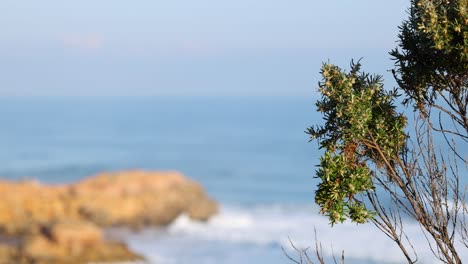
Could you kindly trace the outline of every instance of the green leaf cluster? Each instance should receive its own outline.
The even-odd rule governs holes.
[[[395,111],[394,100],[398,95],[395,91],[384,91],[381,76],[372,76],[360,72],[360,64],[352,63],[350,72],[345,72],[335,65],[329,64],[324,64],[321,70],[322,80],[319,84],[319,90],[322,95],[321,99],[316,103],[317,110],[323,114],[325,122],[324,126],[310,127],[307,132],[311,136],[311,140],[317,139],[321,148],[325,149],[325,153],[321,158],[319,167],[316,176],[322,180],[316,192],[315,201],[321,208],[321,213],[329,217],[331,223],[343,222],[348,218],[357,223],[363,223],[372,218],[374,213],[367,209],[362,201],[357,198],[358,195],[363,194],[374,189],[371,166],[384,167],[384,163],[390,161],[399,154],[404,146],[406,138],[404,131],[406,121],[405,117]]]
[[[399,86],[407,95],[405,103],[415,102],[415,107],[423,113],[426,105],[432,105],[439,96],[447,94],[450,99],[447,103],[456,105],[461,103],[451,99],[461,97],[466,90],[468,73],[468,25],[467,0],[411,0],[410,17],[400,26],[399,47],[389,53],[395,61],[396,70],[394,74]]]
[[[420,0],[414,2],[415,11],[414,9],[413,21],[417,23],[418,31],[422,32],[425,36],[433,42],[433,48],[448,53],[454,52],[460,54],[462,58],[466,59],[468,45],[466,44],[468,31],[467,30],[468,25],[467,2],[466,0],[457,1],[455,0]]]

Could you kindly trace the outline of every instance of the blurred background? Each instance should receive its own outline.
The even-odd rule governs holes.
[[[7,179],[36,179],[48,183],[70,183],[99,172],[133,169],[176,170],[200,182],[221,205],[221,212],[207,223],[197,223],[182,217],[167,228],[146,230],[137,233],[120,231],[131,248],[157,263],[289,263],[281,248],[289,249],[289,239],[301,247],[315,246],[314,228],[328,255],[346,250],[347,263],[398,263],[402,261],[401,253],[388,239],[371,225],[357,226],[349,223],[331,228],[314,205],[315,171],[320,151],[304,132],[307,127],[321,122],[321,117],[314,111],[321,63],[330,61],[346,69],[351,59],[362,59],[363,70],[384,75],[386,86],[392,88],[394,83],[389,72],[393,65],[387,52],[396,46],[399,23],[406,17],[407,1],[282,1],[278,0],[196,1],[81,1],[77,2],[51,1],[19,1],[2,0],[0,6],[0,175]],[[419,226],[410,224],[407,232],[419,232]],[[421,259],[429,258],[432,253],[422,251]],[[426,242],[423,237],[414,244]]]
[[[289,2],[280,0],[236,1],[153,1],[145,0],[136,2],[103,0],[98,2],[87,0],[71,3],[55,0],[17,2],[12,0],[3,0],[0,4],[0,24],[2,28],[0,39],[1,72],[0,83],[0,95],[7,96],[158,96],[164,95],[203,96],[309,96],[314,93],[321,63],[328,60],[346,67],[351,59],[364,58],[363,63],[374,72],[384,74],[393,66],[386,53],[394,47],[400,22],[406,17],[407,1],[314,1],[300,0]]]

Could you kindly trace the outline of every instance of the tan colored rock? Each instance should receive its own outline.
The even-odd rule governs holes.
[[[214,201],[207,197],[200,185],[175,172],[159,173],[152,173],[141,171],[129,171],[131,172],[107,173],[86,179],[72,186],[70,191],[75,197],[75,206],[79,206],[79,211],[83,217],[103,226],[124,225],[136,227],[148,225],[167,225],[183,212],[198,220],[205,220],[218,211]]]
[[[7,264],[16,263],[17,261],[17,249],[9,245],[4,245],[0,244],[0,264]]]
[[[64,187],[60,187],[44,186],[36,182],[14,182],[0,181],[0,192],[2,195],[2,199],[0,199],[0,233],[13,235],[28,232],[31,227],[36,223],[50,221],[57,218],[60,218],[67,214],[66,209],[66,205],[62,200],[67,194],[68,190]]]
[[[217,204],[208,199],[206,200],[200,200],[191,204],[187,211],[187,213],[190,218],[199,220],[204,221],[208,221],[209,217],[217,213],[218,209]]]
[[[3,196],[0,200],[0,233],[13,235],[24,233],[31,233],[31,228],[35,228],[37,224],[50,222],[59,219],[88,220],[102,226],[125,225],[130,226],[165,225],[169,223],[182,213],[186,213],[194,219],[205,220],[218,211],[216,203],[207,196],[200,185],[175,172],[156,172],[130,171],[128,172],[104,173],[67,186],[45,186],[35,182],[14,182],[0,181],[0,192]]]
[[[83,180],[75,184],[59,186],[46,186],[34,181],[14,182],[0,181],[0,192],[3,196],[0,200],[0,235],[14,236],[23,242],[19,245],[0,245],[0,264],[4,263],[68,263],[73,264],[78,263],[112,261],[135,259],[139,257],[128,250],[123,243],[104,241],[99,227],[122,226],[137,228],[152,225],[160,226],[169,224],[181,214],[185,213],[192,218],[204,221],[217,212],[217,204],[207,196],[200,185],[175,172],[158,172],[128,171],[126,172],[104,173]]]
[[[95,225],[90,222],[82,222],[71,220],[67,221],[61,221],[47,226],[42,229],[42,233],[52,241],[63,246],[72,248],[75,244],[88,247],[90,246],[94,246],[102,242],[103,238],[101,230]]]
[[[102,262],[119,261],[129,261],[142,259],[143,258],[131,252],[124,244],[116,242],[110,242],[102,240],[102,234],[98,227],[88,222],[66,221],[47,225],[41,228],[42,232],[37,234],[32,235],[26,238],[20,250],[21,261],[25,263],[74,263]]]

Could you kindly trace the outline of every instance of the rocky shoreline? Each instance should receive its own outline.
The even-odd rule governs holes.
[[[166,226],[183,213],[193,219],[204,221],[217,212],[218,208],[216,203],[208,197],[201,186],[176,172],[160,172],[126,171],[127,172],[104,173],[93,176],[73,184],[57,186],[47,185],[32,181],[15,182],[9,181],[0,181],[0,248],[0,263],[19,263],[52,264],[57,263],[73,264],[95,262],[136,261],[144,258],[129,250],[123,242],[110,240],[103,235],[103,228],[112,227],[127,227],[133,229],[138,229],[149,226]]]

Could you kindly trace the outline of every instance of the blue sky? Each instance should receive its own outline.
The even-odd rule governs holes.
[[[387,52],[396,45],[397,27],[406,16],[407,1],[365,0],[361,1],[341,0],[320,1],[310,0],[241,0],[231,1],[209,0],[186,1],[178,0],[164,1],[152,0],[130,1],[108,0],[87,0],[73,1],[53,0],[33,1],[1,0],[0,5],[0,96],[131,96],[150,95],[223,96],[309,96],[315,92],[321,63],[328,60],[345,67],[349,64],[349,59],[364,57],[365,70],[390,76],[385,72],[393,66]]]

